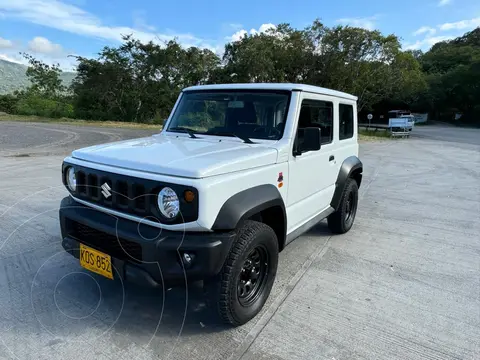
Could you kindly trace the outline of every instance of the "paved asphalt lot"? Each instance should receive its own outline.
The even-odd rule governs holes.
[[[480,131],[438,126],[417,127],[411,139],[363,143],[360,149],[365,168],[359,210],[354,228],[347,235],[331,237],[324,222],[291,244],[281,253],[278,276],[272,294],[261,316],[241,328],[230,329],[216,323],[203,303],[198,286],[154,292],[90,275],[81,269],[77,260],[62,251],[57,216],[59,200],[67,193],[60,183],[60,161],[68,151],[85,145],[145,135],[149,131],[0,122],[0,359],[282,359],[479,359],[480,352]]]

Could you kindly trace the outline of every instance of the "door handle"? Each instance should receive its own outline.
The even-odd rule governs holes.
[[[331,161],[335,161],[333,160],[335,159],[333,155],[332,154],[329,158],[330,163]]]

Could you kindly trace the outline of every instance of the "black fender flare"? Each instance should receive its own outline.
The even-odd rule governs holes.
[[[217,231],[231,230],[236,229],[238,224],[245,220],[262,211],[272,207],[281,207],[283,216],[283,222],[284,232],[283,239],[279,238],[280,244],[284,244],[286,231],[286,213],[285,204],[279,191],[273,184],[264,184],[244,190],[230,197],[222,206],[211,229]]]
[[[359,188],[361,183],[363,170],[363,164],[357,156],[350,156],[344,160],[340,168],[335,185],[335,191],[331,201],[331,207],[337,210],[340,204],[341,198],[344,191],[347,179],[352,178],[356,180]]]

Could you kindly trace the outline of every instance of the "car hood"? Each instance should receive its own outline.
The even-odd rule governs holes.
[[[72,157],[82,160],[106,165],[131,169],[159,174],[192,178],[200,178],[218,175],[276,163],[277,159],[277,150],[264,144],[248,144],[238,141],[234,138],[230,139],[214,137],[199,137],[195,139],[182,136],[177,136],[154,135],[155,136],[93,146],[77,150],[72,152]]]

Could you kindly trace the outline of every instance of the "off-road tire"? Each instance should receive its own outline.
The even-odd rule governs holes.
[[[343,234],[349,231],[353,225],[358,205],[358,187],[357,182],[352,178],[347,179],[345,188],[338,208],[335,212],[328,216],[328,225],[330,230],[334,233],[339,234]],[[350,212],[348,202],[350,201],[351,205]]]
[[[257,315],[261,310],[269,296],[275,279],[277,269],[279,252],[277,236],[271,227],[257,221],[247,220],[240,227],[221,271],[216,277],[205,282],[205,288],[208,305],[215,309],[222,322],[235,326],[239,326],[245,324]],[[249,255],[259,248],[263,249],[267,255],[267,265],[264,278],[256,296],[251,304],[247,306],[241,303],[238,286],[242,271]]]

